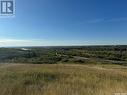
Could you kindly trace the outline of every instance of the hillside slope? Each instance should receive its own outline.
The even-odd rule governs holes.
[[[59,64],[49,65],[45,64],[41,65],[29,64],[1,64],[0,67],[0,95],[112,95],[115,93],[120,92],[124,92],[125,94],[127,87],[127,68],[122,66],[116,65],[77,65],[73,64],[71,65],[65,64],[67,65]]]

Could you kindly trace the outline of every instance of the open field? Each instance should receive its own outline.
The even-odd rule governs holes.
[[[112,93],[119,92],[127,92],[127,68],[123,66],[117,65],[80,65],[70,64],[72,65],[64,64],[55,64],[49,65],[45,64],[41,65],[29,64],[1,64],[0,67],[0,95],[115,95]]]

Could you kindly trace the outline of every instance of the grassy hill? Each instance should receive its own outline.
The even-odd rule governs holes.
[[[0,95],[114,95],[114,93],[126,93],[127,87],[127,46],[77,46],[73,47],[26,47],[4,48],[0,48]]]
[[[117,65],[80,65],[70,64],[72,65],[66,64],[54,64],[50,65],[46,64],[1,64],[0,67],[0,95],[114,95],[114,93],[120,92],[124,92],[124,94],[127,90],[127,68],[123,66]]]

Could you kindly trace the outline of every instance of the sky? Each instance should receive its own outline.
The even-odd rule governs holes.
[[[0,47],[7,46],[61,46],[82,45],[127,45],[127,0],[15,0],[16,4],[15,9],[15,17],[9,17],[1,18],[0,16]]]

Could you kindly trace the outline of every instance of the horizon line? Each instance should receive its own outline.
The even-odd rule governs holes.
[[[45,46],[33,46],[35,45],[31,46],[0,46],[0,48],[16,48],[29,47],[81,47],[94,46],[127,46],[127,45],[123,44],[119,44],[115,45],[116,44],[113,45],[109,44],[105,44],[103,45],[100,44],[96,45],[60,45],[52,46],[54,45],[48,46],[49,45]]]

